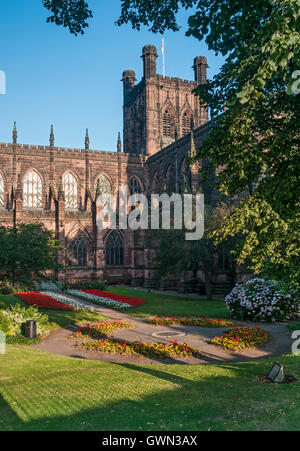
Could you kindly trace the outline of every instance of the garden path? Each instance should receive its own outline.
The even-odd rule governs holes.
[[[291,352],[292,341],[291,332],[284,324],[258,324],[272,335],[271,340],[261,347],[245,350],[241,352],[234,352],[222,349],[210,343],[213,337],[222,335],[227,328],[208,328],[178,325],[172,326],[156,326],[149,323],[149,318],[137,318],[121,312],[102,306],[97,306],[86,301],[81,301],[87,305],[93,307],[94,311],[111,319],[130,321],[135,326],[130,329],[122,329],[114,333],[113,337],[130,341],[141,341],[149,343],[157,341],[165,343],[175,339],[180,343],[186,343],[201,350],[201,357],[192,357],[186,358],[178,357],[162,359],[147,358],[143,356],[139,357],[132,357],[100,353],[95,351],[87,351],[75,346],[69,338],[72,333],[77,330],[79,326],[68,326],[54,330],[39,344],[31,347],[52,353],[70,357],[105,361],[117,363],[158,364],[168,364],[172,363],[181,364],[220,364],[256,360]],[[253,323],[244,322],[240,324],[253,327]],[[163,337],[153,335],[161,332],[165,333]]]

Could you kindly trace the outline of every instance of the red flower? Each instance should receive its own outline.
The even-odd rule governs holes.
[[[86,290],[80,290],[86,293],[91,294],[95,296],[104,298],[119,302],[121,303],[125,303],[130,305],[133,307],[135,307],[145,302],[146,302],[146,300],[137,298],[120,295],[114,294],[100,290],[96,289],[90,289]]]

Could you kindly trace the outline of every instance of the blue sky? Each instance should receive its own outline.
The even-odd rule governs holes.
[[[89,4],[94,13],[94,17],[90,22],[90,26],[83,37],[72,37],[67,30],[45,22],[47,14],[40,0],[2,0],[0,10],[0,70],[5,71],[7,79],[7,95],[0,95],[0,142],[11,142],[13,121],[17,121],[18,133],[18,142],[26,144],[49,145],[50,124],[54,125],[56,146],[83,148],[85,129],[89,128],[92,149],[115,150],[118,130],[122,132],[122,104],[123,96],[121,78],[123,70],[130,69],[136,71],[138,81],[142,76],[142,61],[140,57],[143,45],[150,44],[156,45],[159,51],[158,72],[162,74],[161,40],[163,36],[151,34],[145,27],[140,32],[132,30],[130,26],[117,27],[114,23],[120,12],[120,1],[89,0]],[[187,13],[183,13],[178,17],[182,28],[180,32],[165,32],[166,76],[175,76],[185,79],[193,79],[192,63],[195,56],[207,56],[209,65],[209,79],[222,67],[223,59],[207,49],[206,44],[185,36]]]

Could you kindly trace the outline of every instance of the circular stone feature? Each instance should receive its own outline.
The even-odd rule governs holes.
[[[186,335],[186,333],[180,332],[167,331],[163,331],[161,332],[157,332],[152,334],[152,336],[159,338],[177,338],[182,337]]]

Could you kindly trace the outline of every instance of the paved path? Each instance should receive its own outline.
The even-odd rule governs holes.
[[[179,358],[157,359],[142,357],[131,357],[101,353],[94,351],[87,351],[75,346],[69,338],[72,333],[77,330],[79,326],[68,326],[54,330],[39,344],[31,347],[52,353],[71,357],[120,363],[155,364],[167,363],[186,364],[195,364],[226,363],[256,360],[291,352],[291,331],[283,324],[259,324],[272,335],[272,339],[264,346],[239,352],[233,352],[221,349],[209,343],[212,338],[223,334],[227,328],[207,328],[188,326],[156,326],[149,324],[148,319],[133,317],[127,314],[116,311],[106,307],[98,306],[85,302],[86,305],[93,306],[94,311],[111,319],[117,319],[129,321],[135,325],[133,329],[122,329],[114,333],[113,337],[133,341],[141,341],[149,343],[157,341],[166,343],[176,338],[180,344],[185,342],[201,351],[201,357]],[[253,323],[242,322],[238,324],[253,326]],[[163,332],[164,336],[157,337],[153,335]]]

